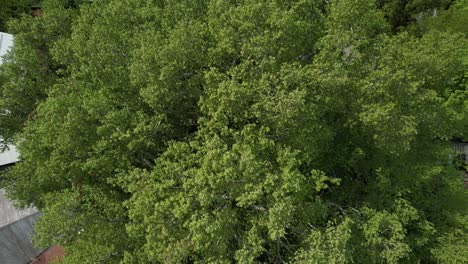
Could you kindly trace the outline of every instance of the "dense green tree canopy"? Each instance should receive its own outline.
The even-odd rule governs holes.
[[[12,19],[18,18],[22,15],[30,14],[33,7],[37,7],[37,3],[40,1],[34,0],[0,0],[0,32],[6,32],[8,31],[7,27],[7,23]]]
[[[381,7],[389,23],[393,28],[395,30],[404,30],[406,26],[416,23],[422,25],[422,20],[425,17],[436,17],[438,13],[449,8],[452,4],[464,1],[448,0],[377,0],[379,7]]]
[[[85,1],[45,0],[40,2],[42,17],[25,16],[8,24],[15,36],[15,46],[0,69],[0,134],[5,142],[18,144],[22,161],[3,175],[2,186],[23,206],[34,204],[44,213],[37,225],[36,243],[44,247],[54,243],[66,247],[65,263],[463,263],[468,261],[467,195],[460,173],[449,159],[451,152],[450,138],[468,138],[467,42],[468,1],[276,0],[267,1],[249,0],[117,0]]]

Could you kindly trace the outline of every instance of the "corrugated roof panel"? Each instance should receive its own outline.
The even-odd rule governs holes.
[[[40,249],[35,248],[30,238],[34,232],[33,224],[38,218],[40,213],[35,208],[19,209],[14,208],[12,202],[5,197],[4,190],[0,189],[0,263],[17,264],[21,264],[28,263],[41,253]],[[18,153],[14,146],[9,145],[7,151],[0,153],[0,168],[7,167],[4,165],[12,164],[18,161]],[[11,48],[13,44],[13,36],[6,33],[0,32],[0,65],[3,61],[2,56],[6,54]]]
[[[18,153],[15,146],[13,146],[9,145],[9,150],[3,151],[5,152],[0,152],[0,166],[4,166],[5,165],[14,163],[18,161],[19,154]]]
[[[0,228],[0,263],[17,264],[23,264],[28,263],[41,253],[41,249],[35,248],[31,240],[34,230],[33,225],[41,214],[37,213],[36,214],[30,215]]]
[[[2,62],[2,56],[4,55],[12,48],[13,44],[13,35],[6,33],[0,32],[0,65]],[[0,166],[1,166],[17,162],[18,160],[18,154],[15,147],[13,146],[9,146],[9,150],[8,150],[4,152],[0,152]]]
[[[5,191],[2,189],[0,189],[0,228],[6,225],[16,221],[22,218],[35,213],[36,213],[38,209],[34,208],[18,209],[14,207],[12,202],[8,199],[5,196]]]
[[[0,32],[0,63],[2,63],[2,59],[1,56],[5,55],[11,48],[13,45],[13,37],[11,34]]]

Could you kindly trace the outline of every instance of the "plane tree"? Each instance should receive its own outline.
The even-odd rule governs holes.
[[[17,29],[15,48],[1,71],[1,136],[18,144],[22,161],[3,175],[2,185],[21,205],[35,204],[44,214],[36,225],[36,242],[42,246],[56,244],[64,246],[67,254],[64,263],[286,263],[397,263],[466,261],[466,194],[460,174],[449,160],[451,137],[466,138],[467,99],[466,88],[467,47],[466,34],[459,25],[467,6],[459,0],[437,18],[427,17],[418,31],[407,27],[397,32],[381,2],[351,0],[331,1],[306,0],[290,1],[143,1],[133,0],[77,1],[43,0],[43,16],[15,21]]]

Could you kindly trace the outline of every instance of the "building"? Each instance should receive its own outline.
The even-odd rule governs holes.
[[[27,264],[25,263],[41,264],[50,263],[58,257],[62,257],[64,254],[62,247],[52,247],[45,250],[37,248],[32,244],[32,236],[34,233],[34,224],[40,216],[40,213],[33,207],[22,209],[15,208],[12,202],[7,197],[4,190],[0,188],[0,263],[11,264]],[[19,154],[14,146],[9,145],[7,150],[0,153],[0,172],[15,164],[18,160]],[[13,35],[0,32],[0,65],[2,62],[2,56],[6,54],[13,44]]]
[[[468,142],[466,142],[458,140],[454,142],[454,150],[455,152],[458,156],[459,160],[466,162],[468,162]]]
[[[29,263],[44,251],[35,247],[34,246],[31,239],[34,232],[33,225],[40,215],[36,208],[33,207],[22,209],[15,208],[12,202],[7,197],[4,190],[0,188],[0,263],[17,264],[22,264]],[[0,154],[0,170],[4,170],[14,164],[18,159],[18,154],[15,148],[10,145],[10,149]]]
[[[454,148],[453,148],[457,162],[459,162],[458,167],[462,172],[463,170],[464,178],[464,182],[465,188],[467,188],[468,190],[468,142],[460,139],[455,139],[453,140],[452,140],[454,144]]]
[[[1,57],[7,53],[11,48],[13,44],[13,35],[1,32],[0,33],[0,64],[2,63],[2,59]]]

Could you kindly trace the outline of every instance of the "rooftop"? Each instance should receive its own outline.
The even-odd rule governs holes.
[[[13,37],[11,34],[0,32],[0,64],[2,63],[2,59],[1,56],[5,55],[11,48],[13,44]]]

